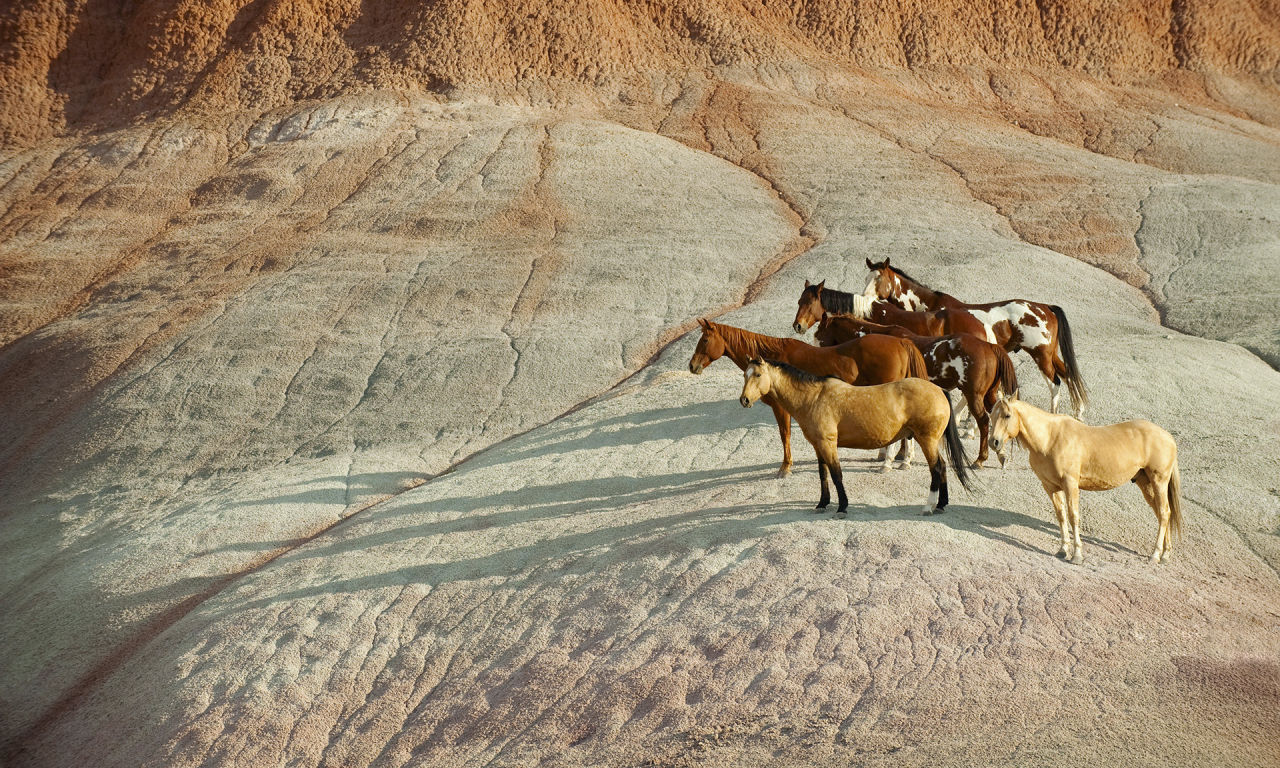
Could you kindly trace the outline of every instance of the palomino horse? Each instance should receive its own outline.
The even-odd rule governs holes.
[[[1146,420],[1133,420],[1106,426],[1088,426],[1066,416],[1049,414],[1017,399],[1016,393],[998,400],[991,413],[991,445],[998,450],[1009,440],[1015,440],[1028,449],[1030,464],[1051,499],[1061,532],[1060,556],[1080,565],[1083,561],[1080,533],[1079,490],[1110,490],[1130,480],[1138,485],[1157,518],[1158,532],[1151,563],[1166,561],[1172,546],[1172,533],[1181,533],[1180,486],[1176,444],[1169,432]]]
[[[788,365],[753,358],[745,370],[741,404],[748,408],[757,400],[769,395],[795,417],[806,439],[814,446],[818,461],[821,493],[817,509],[824,509],[830,501],[827,479],[828,470],[833,478],[839,500],[837,515],[844,516],[848,505],[837,448],[844,447],[863,449],[882,448],[901,439],[913,438],[919,443],[931,473],[930,495],[924,514],[942,514],[949,500],[946,473],[947,462],[940,453],[944,442],[953,470],[963,486],[969,488],[967,461],[947,396],[939,387],[921,379],[911,378],[876,386],[851,386],[837,378],[815,376]]]
[[[979,454],[972,464],[979,468],[988,457],[989,411],[1001,394],[1015,392],[1018,387],[1014,365],[1004,349],[974,336],[962,333],[943,336],[921,336],[897,326],[874,324],[846,316],[827,315],[823,317],[815,333],[815,340],[825,347],[872,334],[893,335],[910,340],[921,351],[931,382],[946,390],[960,389],[979,429]],[[1002,468],[1007,464],[1007,455],[997,452]]]
[[[795,339],[771,337],[699,318],[702,334],[688,365],[690,372],[697,374],[725,354],[741,369],[745,370],[750,359],[759,356],[767,356],[820,376],[835,376],[846,382],[859,385],[880,384],[909,377],[927,378],[928,374],[923,358],[914,346],[902,339],[855,340],[833,347],[817,347]],[[770,398],[764,401],[773,409],[785,455],[778,475],[787,475],[792,464],[790,444],[790,415]],[[911,452],[906,440],[896,459],[903,468],[910,462]],[[882,471],[888,467],[887,453],[882,451],[880,459],[883,463]]]
[[[933,311],[946,310],[970,315],[984,325],[987,341],[999,344],[1011,352],[1022,349],[1034,359],[1051,391],[1051,412],[1057,413],[1061,384],[1065,381],[1077,418],[1081,415],[1088,402],[1088,395],[1075,356],[1070,327],[1062,307],[1018,299],[984,304],[968,304],[951,295],[933,290],[890,265],[890,259],[877,263],[865,260],[871,272],[864,295],[875,296],[910,311]]]

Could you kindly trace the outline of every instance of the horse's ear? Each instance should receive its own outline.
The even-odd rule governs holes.
[[[806,289],[812,286],[809,280],[807,278],[805,281],[805,287]]]
[[[870,261],[869,256],[865,259],[868,269],[872,270],[876,269],[875,265]]]
[[[825,278],[824,280],[819,283],[818,283],[816,287],[820,290],[824,287],[825,283]]]
[[[1011,401],[1017,401],[1019,398],[1019,390],[1015,389],[1007,398]]]
[[[698,318],[698,322],[699,326],[705,330],[710,328],[710,324],[706,318]]]

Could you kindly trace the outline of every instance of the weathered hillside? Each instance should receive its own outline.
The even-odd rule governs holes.
[[[0,14],[0,595],[0,763],[16,765],[1036,765],[1053,763],[1274,765],[1280,758],[1280,326],[1274,319],[1280,272],[1280,7],[1275,2],[727,2],[136,2],[20,0]],[[1186,521],[1172,564],[1147,565],[1155,524],[1135,488],[1085,498],[1086,566],[1058,562],[1052,511],[1021,452],[938,519],[917,517],[929,478],[922,466],[876,475],[858,452],[845,452],[853,514],[813,516],[817,468],[797,429],[795,473],[778,479],[778,436],[768,410],[739,407],[740,376],[727,360],[697,378],[686,371],[698,316],[785,336],[806,278],[861,291],[865,259],[887,257],[927,283],[974,301],[1020,296],[1063,306],[1094,398],[1087,422],[1149,417],[1179,439]],[[1044,406],[1047,388],[1021,356],[1023,397]]]

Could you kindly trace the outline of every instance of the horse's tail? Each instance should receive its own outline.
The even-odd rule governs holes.
[[[1064,311],[1060,306],[1052,305],[1050,308],[1056,316],[1058,324],[1058,340],[1059,352],[1065,365],[1066,371],[1065,379],[1073,406],[1078,412],[1089,403],[1088,393],[1078,366],[1076,359],[1070,326]]]
[[[1015,367],[1007,351],[998,345],[992,344],[997,366],[997,373],[995,380],[1004,396],[1008,397],[1018,392],[1018,381]]]
[[[1179,541],[1181,541],[1182,516],[1180,502],[1180,480],[1178,464],[1175,456],[1167,492],[1170,514],[1170,532],[1177,534]]]
[[[920,378],[928,381],[930,380],[926,364],[921,353],[914,343],[904,338],[900,340],[907,352],[908,358],[908,377]]]
[[[969,467],[970,461],[960,440],[959,434],[949,393],[944,393],[947,400],[949,412],[948,423],[944,433],[949,462],[957,478],[966,490],[972,490],[970,483],[972,475]]]

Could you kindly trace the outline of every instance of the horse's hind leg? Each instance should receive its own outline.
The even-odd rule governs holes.
[[[930,471],[930,493],[925,507],[921,514],[925,515],[942,514],[949,501],[949,496],[946,483],[946,464],[941,454],[941,440],[930,447],[926,442],[920,440],[920,446]]]
[[[879,470],[880,473],[887,473],[890,467],[890,461],[887,447],[882,447],[879,452],[877,460],[881,462],[881,466]]]
[[[1062,380],[1056,368],[1054,356],[1050,355],[1049,346],[1045,344],[1028,351],[1045,379],[1051,393],[1051,404],[1050,413],[1057,414],[1061,391]]]
[[[898,469],[907,469],[914,457],[914,445],[911,438],[904,438],[900,443],[899,451],[895,457],[896,465]]]
[[[1170,534],[1170,513],[1167,490],[1169,481],[1166,476],[1161,483],[1159,478],[1152,478],[1146,470],[1142,470],[1135,476],[1134,481],[1142,491],[1144,498],[1155,514],[1158,525],[1158,530],[1155,548],[1150,557],[1150,562],[1154,564],[1166,561],[1171,547]]]
[[[966,402],[971,413],[977,422],[979,439],[979,453],[976,459],[972,463],[974,467],[982,467],[983,463],[989,458],[988,438],[989,434],[989,416],[982,403],[973,392],[966,392]],[[1003,455],[1001,459],[1002,469],[1005,462]]]

